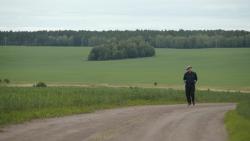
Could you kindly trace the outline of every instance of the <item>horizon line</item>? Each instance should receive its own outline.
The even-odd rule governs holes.
[[[105,29],[101,30],[95,29],[97,30],[89,29],[77,29],[79,30],[73,29],[46,29],[30,30],[1,30],[0,28],[0,32],[38,32],[45,31],[49,32],[64,31],[73,31],[78,32],[82,31],[99,32],[117,31],[243,31],[250,32],[250,30],[242,29],[219,29],[221,28],[215,29],[185,29],[179,28],[181,29]]]

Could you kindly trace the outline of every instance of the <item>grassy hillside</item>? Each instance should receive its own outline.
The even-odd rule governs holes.
[[[43,81],[47,83],[71,83],[75,82],[78,83],[97,84],[104,83],[120,85],[122,84],[129,85],[133,85],[137,84],[153,86],[153,82],[158,82],[159,86],[182,87],[182,76],[184,72],[184,65],[191,64],[194,68],[194,70],[198,73],[199,81],[198,86],[206,88],[231,89],[244,90],[250,90],[250,49],[248,48],[216,49],[192,49],[188,50],[178,49],[156,49],[156,57],[143,58],[139,59],[131,59],[111,61],[102,61],[98,62],[92,61],[87,61],[87,56],[91,48],[84,48],[70,47],[66,48],[60,47],[10,47],[6,48],[0,47],[0,79],[7,78],[16,83],[33,83],[37,81]]]

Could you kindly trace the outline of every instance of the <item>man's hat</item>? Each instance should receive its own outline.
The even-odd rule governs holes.
[[[193,67],[189,65],[186,67],[186,71],[187,70],[191,68]]]

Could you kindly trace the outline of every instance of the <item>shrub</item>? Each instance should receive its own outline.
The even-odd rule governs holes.
[[[33,87],[47,87],[47,85],[43,82],[39,82],[35,84],[34,83]]]
[[[154,86],[157,86],[159,84],[156,82],[154,82]]]
[[[7,84],[11,83],[10,82],[10,80],[6,78],[2,81],[5,82]]]

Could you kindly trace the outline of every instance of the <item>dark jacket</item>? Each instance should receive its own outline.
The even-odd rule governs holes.
[[[195,84],[198,79],[197,74],[196,73],[192,71],[191,73],[187,72],[184,74],[183,80],[185,81],[186,85],[195,85]]]

